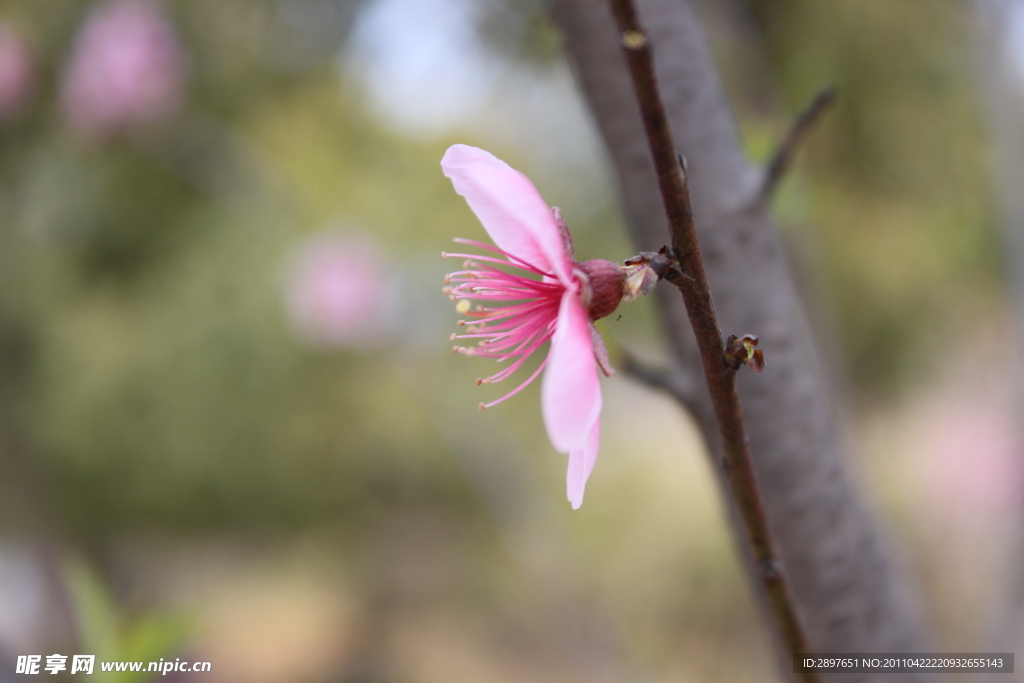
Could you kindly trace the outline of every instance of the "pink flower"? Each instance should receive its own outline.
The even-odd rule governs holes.
[[[34,88],[35,72],[32,54],[25,40],[8,23],[0,22],[0,120],[10,119],[23,111],[31,99]]]
[[[541,393],[543,420],[552,443],[559,452],[568,453],[567,496],[574,509],[579,507],[599,450],[601,397],[597,366],[610,376],[606,350],[592,321],[610,314],[622,300],[636,297],[644,273],[641,266],[624,268],[603,260],[576,263],[570,235],[557,209],[549,208],[529,179],[489,153],[473,147],[457,144],[448,149],[440,165],[480,220],[496,246],[465,239],[454,240],[491,253],[487,255],[444,254],[467,259],[466,269],[447,275],[445,291],[472,320],[458,322],[468,326],[467,333],[451,337],[479,340],[473,348],[455,347],[456,352],[510,362],[506,368],[476,383],[496,383],[509,377],[546,342],[551,341],[548,356],[526,380],[497,400],[481,405],[481,409],[495,405],[518,393],[545,369]],[[471,310],[468,299],[487,302]]]
[[[349,347],[368,346],[380,340],[383,331],[389,326],[394,300],[387,286],[380,284],[389,281],[380,264],[385,262],[381,251],[369,236],[360,234],[329,234],[315,237],[300,247],[287,274],[285,300],[288,312],[297,335],[312,347]]]
[[[83,27],[78,33],[62,86],[62,104],[70,123],[82,134],[96,138],[108,137],[125,129],[159,120],[172,114],[180,105],[186,76],[186,59],[174,28],[158,4],[150,0],[113,0],[99,5],[91,11]]]

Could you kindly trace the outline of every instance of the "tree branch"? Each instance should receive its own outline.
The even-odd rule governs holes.
[[[836,87],[830,85],[819,91],[802,113],[798,117],[765,166],[761,183],[754,200],[755,204],[765,204],[771,197],[779,183],[785,175],[799,146],[813,126],[834,103],[837,97]]]
[[[699,23],[688,0],[637,0],[641,17],[658,49],[654,63],[674,139],[689,162],[688,184],[708,279],[715,292],[716,311],[724,328],[734,332],[756,331],[769,363],[762,374],[739,376],[738,388],[767,520],[782,558],[812,652],[931,652],[916,597],[889,561],[880,531],[854,491],[845,467],[847,454],[818,353],[778,235],[764,207],[745,207],[736,199],[749,195],[754,170],[740,150],[733,121]],[[641,117],[608,5],[594,0],[547,0],[615,170],[622,206],[638,250],[655,251],[664,243],[667,225]],[[668,287],[654,292],[677,365],[695,378],[703,368],[683,301]],[[713,409],[707,396],[698,396],[693,410],[713,456],[723,456]],[[860,675],[858,681],[910,681],[912,674]],[[754,586],[761,586],[753,557],[740,553]],[[779,646],[781,674],[792,677],[792,660]],[[720,468],[713,469],[724,492],[729,487]]]
[[[627,352],[620,350],[616,362],[616,367],[631,378],[648,387],[665,393],[674,398],[683,408],[692,412],[696,412],[696,388],[690,376],[678,369],[668,369],[651,366]]]
[[[756,564],[773,619],[787,651],[793,653],[808,652],[807,642],[793,603],[782,563],[770,533],[759,488],[754,473],[748,439],[736,387],[736,370],[724,361],[725,345],[715,312],[694,222],[687,181],[673,139],[658,87],[650,44],[646,33],[640,25],[633,0],[610,0],[618,25],[621,43],[634,86],[656,171],[663,204],[668,220],[672,246],[683,274],[671,282],[680,289],[696,339],[724,450],[721,465],[746,532],[751,554]],[[815,671],[803,671],[800,680],[811,682],[819,680]]]

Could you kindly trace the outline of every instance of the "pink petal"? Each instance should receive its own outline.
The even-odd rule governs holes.
[[[573,509],[578,509],[581,505],[583,500],[585,485],[593,469],[599,449],[600,433],[600,419],[595,421],[585,444],[581,447],[570,450],[567,478],[567,495]]]
[[[445,175],[451,178],[456,192],[464,197],[496,245],[506,252],[544,271],[553,272],[560,282],[569,287],[574,282],[571,276],[572,264],[565,250],[564,241],[549,207],[527,177],[486,151],[471,146],[456,144],[448,149],[441,162]]]
[[[579,295],[568,289],[562,298],[542,386],[542,412],[549,437],[557,450],[564,453],[583,446],[600,414],[602,401],[587,313],[579,299]]]

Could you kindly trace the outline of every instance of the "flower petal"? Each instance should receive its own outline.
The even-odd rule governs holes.
[[[542,385],[542,413],[549,437],[557,450],[564,453],[583,446],[600,414],[602,401],[587,313],[575,292],[567,290],[562,297]]]
[[[569,286],[574,282],[571,275],[572,265],[561,234],[550,209],[534,186],[526,176],[486,151],[471,146],[456,144],[448,149],[441,162],[444,174],[452,180],[456,192],[464,197],[496,245],[506,252],[542,270],[553,273],[562,284]]]
[[[599,449],[600,435],[600,418],[594,424],[583,447],[574,448],[570,451],[567,478],[567,496],[573,509],[578,509],[582,503],[586,483],[593,469]]]

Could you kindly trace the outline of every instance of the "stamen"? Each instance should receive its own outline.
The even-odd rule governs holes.
[[[524,382],[515,389],[504,396],[496,400],[486,404],[481,404],[481,409],[494,406],[504,401],[518,393],[535,379],[540,373],[546,365],[548,359],[545,359],[531,376]]]
[[[528,358],[552,338],[560,304],[566,285],[558,281],[553,273],[544,271],[494,246],[468,240],[456,239],[461,243],[468,244],[493,253],[493,256],[464,253],[443,253],[448,258],[464,258],[463,270],[450,273],[445,278],[445,293],[457,303],[456,310],[470,319],[457,320],[457,325],[464,328],[466,333],[450,335],[452,340],[472,338],[478,345],[470,347],[453,347],[455,352],[470,356],[487,357],[506,364],[498,373],[476,380],[477,386],[499,382],[510,377],[520,369]],[[546,358],[528,378],[514,389],[495,401],[480,404],[481,411],[506,400],[520,391],[537,378],[546,365]],[[493,304],[473,303],[472,298]]]
[[[546,272],[527,262],[513,255],[508,253],[496,246],[472,240],[461,238],[456,238],[452,241],[473,246],[497,253],[505,257],[510,265],[534,272],[538,274],[545,275],[554,276],[553,273]],[[481,258],[488,259],[486,257],[474,256],[474,258]]]

